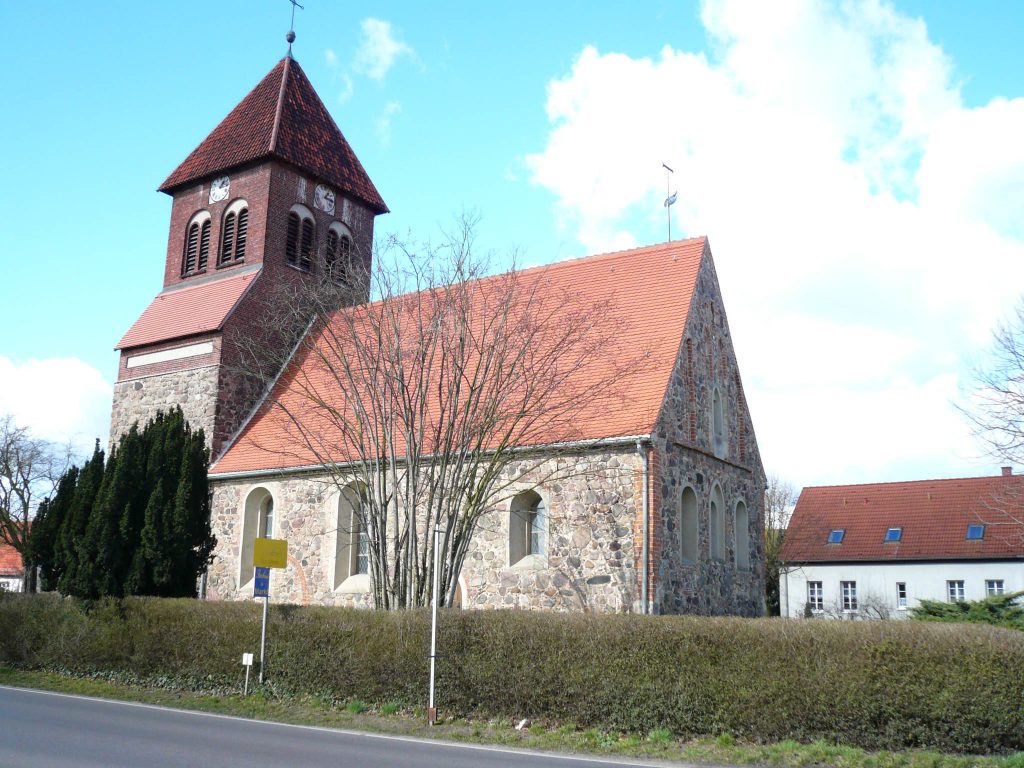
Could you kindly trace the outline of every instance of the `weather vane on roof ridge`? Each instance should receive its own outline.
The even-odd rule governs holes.
[[[300,9],[304,10],[304,6],[300,5],[296,0],[288,0],[292,5],[290,28],[286,36],[286,39],[288,43],[288,55],[291,56],[291,52],[292,44],[296,37],[294,30],[295,8],[297,7]]]
[[[677,192],[670,193],[670,182],[671,176],[675,171],[663,162],[662,166],[666,171],[666,197],[663,205],[666,208],[668,224],[668,241],[671,242],[671,206],[677,202]]]

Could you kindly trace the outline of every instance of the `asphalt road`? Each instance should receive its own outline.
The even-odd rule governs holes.
[[[15,768],[139,768],[160,768],[178,766],[269,768],[316,766],[373,768],[387,766],[415,766],[447,768],[600,768],[659,764],[554,755],[274,723],[136,704],[0,686],[0,766]]]

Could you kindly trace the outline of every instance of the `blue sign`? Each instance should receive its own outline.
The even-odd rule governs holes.
[[[254,590],[254,597],[269,597],[269,591],[270,567],[255,567]]]

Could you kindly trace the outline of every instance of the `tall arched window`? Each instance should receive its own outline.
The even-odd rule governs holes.
[[[737,569],[748,570],[750,566],[750,552],[749,517],[745,503],[741,500],[737,504],[735,514],[734,541],[736,563]]]
[[[259,538],[272,538],[274,531],[274,502],[272,496],[268,496],[260,507],[259,530]]]
[[[236,200],[227,208],[223,222],[221,244],[218,265],[222,266],[244,260],[247,241],[248,218],[249,214],[246,200]]]
[[[345,225],[339,222],[335,222],[330,225],[327,235],[324,259],[325,272],[331,279],[340,284],[346,284],[349,280],[349,275],[352,241],[351,233]]]
[[[294,205],[289,213],[286,237],[286,258],[289,263],[307,271],[311,268],[315,227],[313,215],[304,205]]]
[[[680,523],[681,541],[681,554],[683,562],[689,564],[695,563],[698,559],[699,553],[699,533],[697,499],[696,495],[692,488],[688,487],[683,490],[681,501],[681,519]]]
[[[710,512],[710,546],[712,559],[725,561],[725,527],[724,523],[725,511],[724,497],[720,488],[716,485],[711,495]]]
[[[518,495],[511,502],[509,520],[509,566],[524,561],[537,565],[546,562],[548,539],[548,512],[544,499],[535,491],[530,490]]]
[[[335,534],[336,532],[333,584],[335,588],[342,587],[343,591],[361,592],[366,590],[369,585],[366,577],[369,571],[370,540],[365,527],[364,507],[365,503],[365,490],[359,484],[353,483],[343,488],[338,501]]]
[[[193,216],[186,228],[186,236],[183,250],[182,275],[185,276],[205,271],[208,263],[211,231],[211,218],[209,212],[201,211]]]
[[[259,487],[252,490],[246,498],[242,513],[242,527],[238,582],[240,588],[253,579],[254,571],[253,559],[255,539],[260,538],[268,538],[272,536],[274,525],[274,502],[270,489],[263,487]]]

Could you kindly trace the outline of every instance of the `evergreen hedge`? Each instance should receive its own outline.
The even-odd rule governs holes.
[[[726,733],[753,741],[826,740],[872,749],[924,747],[956,752],[993,753],[1024,750],[1024,634],[992,627],[914,622],[845,622],[676,617],[566,615],[514,612],[442,611],[440,622],[437,700],[443,715],[536,719],[641,733],[664,727],[681,737]],[[242,680],[241,653],[259,650],[260,605],[145,598],[85,603],[55,595],[15,596],[0,598],[0,663],[201,688],[236,688]],[[336,700],[423,706],[427,694],[430,612],[391,613],[317,607],[271,606],[267,672],[270,689],[281,695],[310,694]]]

